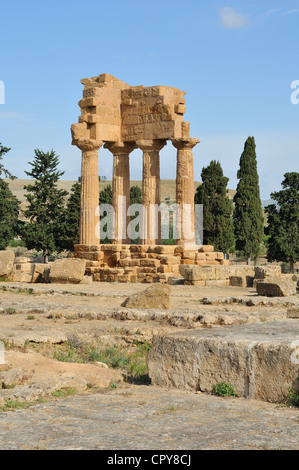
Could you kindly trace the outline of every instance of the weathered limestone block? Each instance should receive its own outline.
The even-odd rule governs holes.
[[[193,266],[186,269],[185,270],[180,266],[179,271],[180,269],[180,274],[184,276],[186,280],[193,281],[203,281],[216,279],[215,267],[209,267]]]
[[[85,274],[86,264],[86,260],[76,259],[63,259],[57,260],[51,266],[49,278],[51,283],[60,283],[64,284],[69,283],[77,284],[81,282]]]
[[[160,261],[155,259],[143,259],[145,260],[140,260],[140,266],[143,267],[158,267],[160,265]]]
[[[291,280],[286,280],[281,277],[274,278],[268,278],[263,282],[257,282],[256,287],[258,295],[272,297],[282,297],[291,296],[296,294],[296,283]]]
[[[84,276],[81,282],[79,283],[81,284],[88,285],[93,283],[93,279],[92,276]]]
[[[157,268],[153,267],[139,267],[141,268],[137,268],[137,273],[140,274],[156,274],[157,272]]]
[[[171,289],[169,285],[163,285],[157,284],[152,286],[144,291],[140,293],[136,293],[129,297],[123,302],[122,307],[133,308],[144,308],[146,309],[155,308],[170,309],[170,297]]]
[[[171,245],[158,245],[154,247],[151,247],[149,250],[149,254],[152,250],[154,253],[161,254],[174,254],[176,247],[177,246]]]
[[[139,260],[141,259],[134,259],[128,258],[126,259],[120,259],[118,265],[123,268],[130,267],[136,267],[140,266],[141,261]]]
[[[167,265],[162,265],[158,268],[158,272],[161,273],[166,274],[164,273],[169,273],[173,272],[172,269],[172,267]]]
[[[299,319],[299,306],[293,306],[295,307],[290,307],[287,312],[287,316],[288,318]]]
[[[149,252],[149,251],[151,247],[150,245],[131,245],[130,248],[131,253],[145,253]]]
[[[229,282],[229,280],[206,280],[205,283],[206,286],[217,287],[225,287],[230,285]]]
[[[152,283],[154,280],[154,274],[150,274],[140,273],[141,274],[137,274],[137,282],[142,283]]]
[[[239,287],[246,287],[246,280],[245,276],[230,276],[229,280],[229,284],[230,286]]]
[[[18,263],[20,262],[14,264],[15,268],[17,271],[19,270],[23,272],[31,272],[32,270],[32,263],[28,262],[24,263]]]
[[[119,244],[109,244],[105,245],[101,245],[101,251],[107,252],[105,251],[112,252],[119,252],[123,251],[123,245]]]
[[[222,327],[216,329],[179,332],[153,338],[152,348],[147,358],[148,371],[153,385],[165,388],[175,388],[212,393],[213,386],[221,382],[228,382],[232,384],[238,396],[275,403],[285,402],[290,388],[299,391],[298,370],[298,365],[290,360],[296,348],[292,344],[299,336],[299,323],[292,320],[280,320],[273,322]]]
[[[14,265],[15,255],[13,251],[6,250],[4,251],[0,251],[0,278],[11,279],[13,278],[14,274]]]
[[[49,282],[49,275],[46,275],[46,271],[48,273],[51,265],[46,263],[33,263],[32,274],[32,278],[31,282],[34,283],[44,283]]]
[[[22,264],[31,263],[31,259],[29,257],[21,256],[22,257],[18,257],[15,259],[15,263],[18,264]]]
[[[226,259],[224,259],[220,261],[220,264],[223,266],[229,266],[230,264],[230,260]]]
[[[281,267],[276,265],[270,265],[266,266],[261,266],[255,267],[255,279],[265,279],[269,277],[272,277],[281,276]]]
[[[198,249],[199,253],[205,253],[214,252],[214,247],[210,245],[203,245]]]
[[[259,266],[254,268],[255,274],[255,279],[264,279],[268,277],[272,277],[281,276],[281,267],[276,265],[269,265],[267,266]]]
[[[134,260],[139,259],[137,260],[144,259],[145,259],[149,256],[145,253],[132,253],[132,254],[130,253],[131,260],[132,259],[136,259]]]
[[[168,255],[164,256],[163,255],[159,257],[161,265],[168,265],[179,264],[181,259],[175,256]]]

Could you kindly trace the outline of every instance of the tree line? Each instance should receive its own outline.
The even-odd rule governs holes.
[[[261,203],[255,141],[254,137],[248,137],[241,155],[237,175],[238,183],[233,201],[228,197],[227,190],[228,178],[224,176],[220,162],[213,160],[201,173],[202,182],[195,192],[195,203],[203,205],[203,233],[204,243],[215,246],[215,250],[228,254],[237,251],[246,258],[248,264],[259,257],[263,241],[266,245],[268,261],[288,262],[292,272],[295,264],[299,259],[299,172],[286,173],[282,182],[282,190],[270,194],[274,204],[267,205],[264,212]],[[3,178],[15,179],[13,175],[7,171],[1,161],[10,150],[0,144],[0,249],[5,249],[15,237],[20,237],[28,249],[34,249],[43,253],[44,258],[54,252],[73,251],[75,244],[79,243],[80,199],[81,185],[80,178],[73,184],[70,194],[65,190],[58,188],[57,183],[64,173],[58,170],[59,158],[54,151],[46,152],[36,149],[34,161],[30,162],[31,170],[24,173],[35,181],[25,186],[27,205],[26,209],[21,211],[19,201],[12,193],[7,182]],[[100,203],[112,204],[112,187],[108,184],[100,194]],[[131,189],[131,204],[142,203],[141,189],[134,185]],[[19,216],[21,212],[26,221],[20,221]],[[101,241],[107,243],[108,239]]]

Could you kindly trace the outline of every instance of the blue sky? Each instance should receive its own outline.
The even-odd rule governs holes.
[[[199,138],[201,142],[194,150],[195,179],[200,180],[201,169],[213,159],[220,160],[225,174],[230,180],[228,186],[235,190],[240,157],[246,138],[252,135],[256,138],[258,166],[262,199],[268,199],[271,192],[280,189],[284,172],[298,170],[299,142],[299,105],[291,104],[291,83],[298,78],[299,0],[245,1],[153,0],[149,1],[123,0],[98,1],[58,0],[11,0],[0,5],[1,24],[0,35],[0,79],[5,85],[5,104],[0,104],[0,143],[12,148],[4,162],[7,168],[20,178],[25,178],[24,170],[29,170],[28,162],[33,160],[35,147],[46,151],[53,148],[60,156],[60,169],[65,171],[64,179],[76,179],[80,174],[80,151],[71,145],[70,125],[77,121],[80,113],[78,102],[82,96],[81,78],[108,73],[132,85],[157,85],[174,86],[186,91],[187,112],[184,119],[191,122],[191,136]],[[175,178],[176,152],[170,141],[161,153],[161,178]],[[102,148],[99,153],[100,174],[112,178],[112,155]],[[141,179],[141,151],[135,150],[131,158],[131,179]]]

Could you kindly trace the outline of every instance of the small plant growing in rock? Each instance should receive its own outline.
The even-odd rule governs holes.
[[[298,407],[299,409],[299,393],[296,393],[294,389],[290,389],[288,395],[287,406],[292,407]],[[299,381],[299,376],[298,379]]]
[[[12,315],[17,313],[16,309],[11,307],[9,307],[5,309],[5,313],[9,315]]]
[[[223,382],[221,382],[213,386],[212,393],[215,395],[222,397],[232,396],[236,396],[236,394],[234,390],[234,387],[229,383]]]

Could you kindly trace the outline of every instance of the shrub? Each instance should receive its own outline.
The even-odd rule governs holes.
[[[212,392],[213,394],[221,397],[232,396],[236,396],[236,394],[234,390],[234,387],[229,383],[223,382],[221,382],[214,386],[213,387]]]

